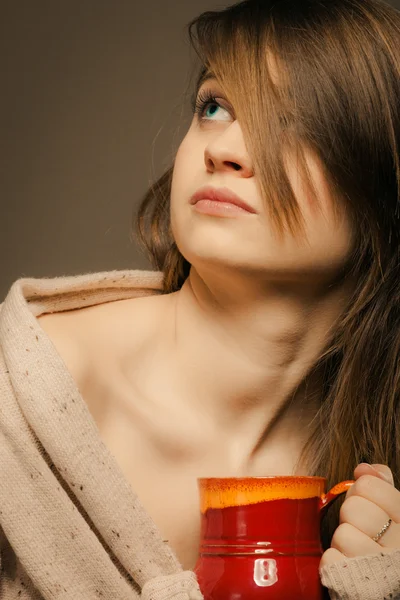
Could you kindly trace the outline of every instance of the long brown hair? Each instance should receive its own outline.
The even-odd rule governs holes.
[[[314,368],[324,371],[321,406],[310,428],[309,441],[304,450],[310,474],[326,476],[330,485],[351,477],[358,462],[385,463],[393,470],[396,486],[400,485],[400,271],[399,251],[400,231],[400,101],[400,12],[377,0],[247,0],[224,10],[203,13],[188,25],[189,36],[201,64],[196,91],[207,72],[213,73],[233,107],[240,123],[259,184],[270,212],[272,225],[279,233],[288,230],[298,235],[302,228],[302,218],[284,168],[284,148],[295,147],[305,176],[309,176],[302,149],[308,146],[320,159],[333,195],[351,211],[357,240],[351,262],[351,274],[357,282],[356,289],[328,347]],[[155,267],[164,272],[164,293],[179,290],[189,273],[190,265],[178,250],[171,233],[169,209],[172,167],[148,191],[138,212],[139,236]],[[326,548],[338,521],[338,504],[325,520],[323,540]],[[274,57],[279,65],[279,83],[274,82],[267,55]]]

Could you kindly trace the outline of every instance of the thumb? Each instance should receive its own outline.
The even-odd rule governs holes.
[[[383,464],[377,464],[361,463],[355,468],[354,473],[355,479],[367,474],[375,476],[380,478],[390,484],[394,486],[394,481],[392,473],[389,467]]]
[[[394,486],[394,479],[392,473],[392,472],[388,466],[381,464],[372,464],[371,466],[379,473],[382,479],[383,479]]]

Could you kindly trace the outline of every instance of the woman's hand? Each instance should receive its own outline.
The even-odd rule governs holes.
[[[361,462],[354,471],[355,482],[348,491],[340,512],[340,523],[333,536],[331,546],[322,556],[320,568],[348,558],[370,555],[380,552],[387,553],[400,548],[400,492],[394,488],[392,472],[387,466],[378,464],[372,466]],[[390,525],[380,539],[376,541],[372,540],[390,520],[392,520]]]

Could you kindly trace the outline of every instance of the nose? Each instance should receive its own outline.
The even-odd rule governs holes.
[[[238,176],[248,178],[254,175],[252,163],[246,148],[242,131],[238,121],[234,121],[219,135],[215,137],[207,144],[204,154],[204,158],[206,167],[209,172],[222,171],[233,171],[237,172]]]

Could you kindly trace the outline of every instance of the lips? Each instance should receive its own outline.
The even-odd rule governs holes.
[[[191,198],[190,203],[193,205],[199,201],[208,199],[217,202],[227,203],[235,205],[239,207],[248,212],[255,214],[257,212],[252,207],[242,200],[242,199],[227,188],[215,188],[210,186],[206,186],[199,189]]]

